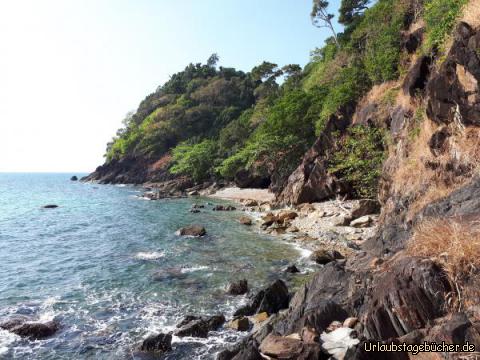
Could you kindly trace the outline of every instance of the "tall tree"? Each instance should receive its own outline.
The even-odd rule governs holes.
[[[341,5],[339,11],[339,23],[348,26],[354,23],[363,13],[368,7],[370,0],[342,0]]]
[[[339,45],[338,38],[332,22],[334,15],[328,12],[329,1],[320,0],[313,0],[313,6],[312,10],[311,15],[312,22],[314,26],[321,28],[325,27],[331,30],[335,42],[338,47]]]

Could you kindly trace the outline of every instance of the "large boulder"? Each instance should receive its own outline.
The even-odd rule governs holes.
[[[159,352],[161,353],[173,350],[171,346],[172,340],[172,334],[158,334],[156,335],[152,335],[146,338],[143,342],[140,348],[141,351],[150,352]]]
[[[50,337],[53,335],[59,330],[60,326],[57,321],[41,322],[37,322],[27,321],[27,319],[22,317],[17,317],[19,318],[14,318],[0,324],[0,328],[11,332],[19,336],[28,338],[36,340],[37,339],[42,339]]]
[[[282,280],[277,280],[269,286],[261,290],[251,299],[249,303],[235,312],[234,316],[250,316],[259,313],[275,314],[279,311],[288,307],[289,297],[288,288]]]
[[[302,162],[295,171],[291,174],[277,199],[280,204],[297,205],[303,203],[311,203],[321,201],[334,196],[339,193],[346,193],[348,190],[343,183],[334,176],[328,172],[328,154],[335,145],[335,141],[332,133],[337,131],[341,133],[345,130],[350,123],[351,116],[354,111],[354,105],[350,104],[340,111],[338,115],[332,117],[327,123],[324,130],[314,144],[304,156]]]
[[[227,293],[230,295],[234,295],[234,296],[246,294],[248,291],[248,282],[245,278],[241,280],[233,282],[230,283],[227,289]]]
[[[199,225],[193,225],[185,227],[179,229],[176,233],[177,235],[182,236],[187,236],[200,237],[205,235],[206,231],[204,227]]]
[[[441,268],[430,260],[419,258],[403,257],[390,264],[389,271],[375,277],[366,300],[363,311],[364,317],[365,334],[369,339],[386,340],[392,338],[397,338],[413,331],[424,327],[434,319],[444,314],[446,297],[451,290],[446,275]]]
[[[180,327],[173,333],[179,337],[192,337],[207,338],[209,332],[217,329],[225,323],[225,318],[222,314],[209,317],[199,317],[191,316],[183,320],[178,326]]]

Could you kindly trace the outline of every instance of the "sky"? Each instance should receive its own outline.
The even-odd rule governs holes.
[[[90,172],[103,163],[106,144],[121,125],[121,121],[129,111],[135,110],[146,96],[191,62],[204,62],[214,52],[220,56],[219,65],[237,68],[246,71],[265,60],[282,65],[293,63],[304,65],[308,62],[310,51],[322,45],[326,37],[330,36],[327,30],[315,28],[310,21],[311,0],[41,0],[0,0],[0,172]],[[339,0],[331,1],[332,12],[337,9]]]

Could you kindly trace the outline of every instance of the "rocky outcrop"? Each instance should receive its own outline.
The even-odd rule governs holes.
[[[151,335],[145,339],[140,347],[140,351],[162,353],[167,352],[173,350],[171,345],[172,341],[172,334],[158,334],[156,335]]]
[[[11,332],[19,336],[27,338],[34,340],[40,339],[44,339],[52,336],[60,329],[60,325],[57,321],[41,322],[31,321],[27,318],[21,317],[16,317],[8,320],[0,324],[0,328]]]
[[[230,295],[235,295],[233,296],[246,294],[248,291],[248,282],[245,278],[241,280],[233,282],[230,283],[227,289],[227,293]]]
[[[261,290],[250,299],[249,303],[235,312],[234,316],[250,316],[259,313],[265,312],[269,314],[274,314],[279,311],[288,307],[289,297],[288,288],[282,280],[277,280],[269,286]]]
[[[192,225],[190,226],[184,227],[177,230],[176,234],[180,236],[187,236],[200,237],[205,235],[206,231],[204,227],[199,225]]]
[[[334,116],[327,124],[323,132],[309,151],[305,155],[300,166],[290,175],[285,186],[279,195],[277,200],[281,204],[289,204],[294,205],[304,203],[309,203],[323,200],[348,191],[344,184],[337,179],[332,175],[328,173],[327,166],[328,153],[334,146],[335,141],[331,135],[335,131],[343,132],[350,123],[350,118],[354,110],[354,106],[350,105],[342,110],[342,115]]]
[[[449,124],[455,121],[465,125],[480,125],[480,95],[479,91],[480,71],[480,57],[478,50],[480,47],[480,31],[475,31],[467,23],[460,23],[454,35],[454,42],[446,58],[445,62],[441,65],[439,70],[433,73],[430,81],[427,87],[428,99],[427,113],[432,120],[440,124]]]
[[[365,321],[365,334],[368,339],[386,340],[392,338],[397,338],[413,331],[424,327],[434,319],[443,315],[445,310],[445,302],[446,296],[451,290],[445,274],[434,262],[425,259],[406,257],[394,262],[388,272],[384,272],[375,277],[368,294],[366,305],[362,311]]]
[[[222,315],[214,315],[216,316],[206,317],[188,316],[177,325],[178,329],[173,333],[179,337],[192,337],[207,338],[209,332],[217,329],[225,323],[225,317]]]

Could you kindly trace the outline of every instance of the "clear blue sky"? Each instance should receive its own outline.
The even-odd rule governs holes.
[[[102,162],[106,143],[113,136],[127,112],[136,108],[140,101],[174,73],[181,70],[190,62],[203,62],[215,51],[220,57],[220,65],[239,68],[246,71],[265,60],[283,65],[291,63],[306,64],[311,50],[322,45],[325,38],[331,35],[326,30],[312,27],[310,20],[311,0],[41,0],[0,0],[0,171],[91,171]],[[336,12],[339,0],[331,2],[332,11]]]

